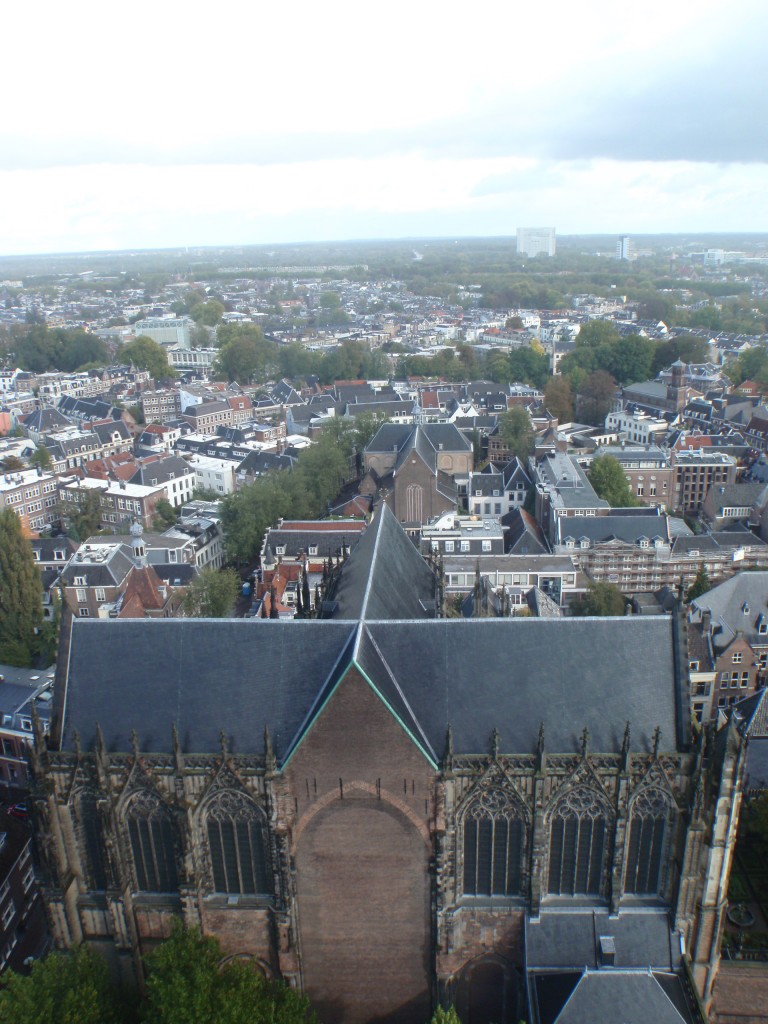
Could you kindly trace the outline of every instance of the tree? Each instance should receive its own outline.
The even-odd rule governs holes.
[[[197,324],[210,327],[214,327],[220,322],[225,310],[224,305],[217,300],[213,299],[206,302],[200,302],[191,308],[189,315]]]
[[[120,350],[119,358],[139,369],[147,370],[153,379],[157,380],[175,376],[175,370],[169,366],[163,347],[147,336],[141,335],[133,341],[127,344]]]
[[[698,570],[694,580],[687,592],[685,601],[690,602],[706,593],[710,590],[712,585],[705,567],[701,566]]]
[[[231,616],[240,590],[240,580],[235,571],[231,569],[217,569],[209,567],[204,569],[188,588],[182,603],[184,614],[190,617],[211,618],[225,618]]]
[[[37,647],[37,634],[42,621],[42,587],[39,572],[33,557],[31,546],[23,535],[20,520],[13,509],[8,508],[0,511],[0,662],[23,667],[31,666]]]
[[[526,409],[521,406],[514,406],[507,412],[501,414],[498,418],[498,424],[499,434],[509,449],[511,456],[518,456],[525,458],[533,451],[535,434],[530,417]]]
[[[588,472],[588,478],[596,493],[614,508],[633,507],[641,504],[631,491],[621,464],[613,455],[601,455],[594,459]]]
[[[216,370],[230,380],[246,383],[253,377],[265,380],[277,370],[279,363],[278,347],[275,343],[266,339],[260,327],[252,324],[224,324],[217,330],[217,340],[219,347],[219,353]]]
[[[2,470],[7,473],[16,472],[27,468],[23,460],[14,455],[10,455],[2,460]]]
[[[87,488],[79,492],[81,500],[76,507],[67,503],[65,512],[70,524],[68,533],[74,540],[83,541],[98,531],[101,525],[101,492],[97,489]]]
[[[556,417],[561,424],[573,421],[573,398],[570,381],[566,378],[561,376],[552,376],[547,381],[545,388],[545,408]]]
[[[578,392],[578,407],[579,417],[596,426],[602,426],[609,411],[616,391],[616,383],[612,375],[603,370],[596,370],[588,375]]]
[[[44,470],[52,468],[52,459],[49,450],[40,443],[30,457],[29,462],[31,466],[37,466]]]
[[[170,502],[165,498],[160,498],[155,505],[155,516],[160,529],[171,527],[176,523],[177,517],[176,512]]]
[[[201,936],[199,932],[176,923],[169,939],[162,943],[147,959],[148,970],[146,1019],[154,1024],[282,1024],[317,1024],[307,998],[280,982],[268,981],[249,962],[236,959],[222,965],[223,952],[216,938]]]
[[[3,978],[4,985],[0,991],[0,1024],[111,1024],[124,1020],[117,991],[111,986],[107,966],[102,957],[84,944],[68,952],[54,952],[34,964],[28,977],[9,972]]]
[[[438,1006],[431,1019],[430,1024],[462,1024],[453,1004],[448,1009]]]
[[[590,581],[585,595],[572,603],[571,608],[572,615],[580,617],[587,616],[619,616],[625,614],[625,598],[621,591],[611,583],[597,581]]]

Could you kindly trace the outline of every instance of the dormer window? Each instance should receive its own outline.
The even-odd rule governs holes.
[[[639,546],[640,548],[645,549],[649,548],[649,543],[648,539],[644,538],[642,538],[639,542]]]
[[[316,545],[310,545],[308,550],[310,556],[316,556],[318,553],[318,546]]]
[[[585,549],[589,548],[589,540],[584,538],[580,540],[580,548]]]
[[[76,576],[74,579],[74,585],[77,587],[84,587],[86,584],[86,577],[82,576]]]

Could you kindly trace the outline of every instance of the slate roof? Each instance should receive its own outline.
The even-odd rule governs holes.
[[[420,619],[434,616],[435,600],[435,582],[434,575],[415,546],[405,534],[388,506],[382,503],[373,521],[365,532],[344,566],[339,583],[332,596],[334,602],[333,617],[352,619]]]
[[[681,1024],[691,1020],[690,1014],[682,1015],[655,975],[645,972],[604,971],[585,972],[559,1014],[554,1020],[554,1024],[647,1024],[650,1020],[656,1024]],[[674,980],[679,987],[679,981]]]
[[[666,543],[670,543],[666,515],[651,516],[643,515],[634,516],[626,515],[618,516],[610,514],[605,516],[585,517],[559,517],[557,521],[558,532],[557,543],[562,544],[569,539],[578,543],[582,538],[588,538],[593,545],[616,540],[635,545],[642,537],[652,542],[657,536]]]
[[[521,555],[548,554],[549,550],[544,533],[535,518],[524,510],[518,508],[510,511],[502,520],[505,530],[505,550],[507,554]]]
[[[175,721],[185,751],[202,752],[217,749],[219,728],[229,733],[234,751],[252,751],[266,724],[271,728],[277,757],[283,761],[300,740],[299,724],[319,693],[329,687],[332,670],[343,672],[346,647],[353,643],[356,659],[384,689],[386,681],[408,707],[407,722],[417,722],[423,752],[434,761],[442,750],[447,727],[452,726],[456,753],[486,752],[493,729],[501,731],[501,751],[533,753],[542,721],[548,751],[578,752],[584,725],[589,728],[591,750],[618,752],[627,719],[631,724],[633,749],[650,751],[656,726],[662,729],[662,749],[675,748],[679,741],[676,703],[685,704],[675,682],[670,617],[631,617],[625,618],[380,621],[304,621],[165,619],[130,621],[73,619],[70,660],[57,684],[57,699],[63,703],[63,747],[71,747],[74,728],[88,747],[95,739],[95,723],[100,721],[109,749],[128,750],[131,728],[137,728],[143,750],[165,750]],[[142,651],[142,671],[137,673],[135,654]]]
[[[742,631],[749,644],[768,645],[768,635],[758,633],[759,625],[768,624],[768,571],[739,572],[694,600],[692,604],[699,618],[704,609],[711,612],[712,624],[720,627],[717,642],[718,648],[728,644],[738,631]]]
[[[261,738],[265,725],[269,725],[278,755],[283,756],[317,697],[320,685],[331,677],[335,665],[355,630],[350,622],[284,621],[229,619],[179,619],[109,620],[74,619],[65,691],[57,687],[55,702],[61,721],[63,747],[70,750],[75,728],[87,749],[95,743],[97,722],[101,724],[108,750],[129,750],[131,728],[138,730],[142,750],[169,750],[172,723],[176,723],[182,747],[188,751],[204,752],[218,749],[220,728],[228,733],[233,753],[261,750]],[[136,652],[142,650],[141,671],[137,671]]]
[[[113,434],[118,433],[123,440],[131,441],[131,434],[126,423],[121,420],[112,420],[107,423],[94,423],[92,427],[93,430],[103,445],[112,442]]]
[[[428,759],[437,765],[450,724],[456,754],[485,752],[494,729],[499,729],[502,752],[534,753],[541,723],[548,752],[580,751],[582,729],[589,728],[591,749],[608,753],[620,750],[626,721],[630,720],[633,750],[650,751],[656,726],[662,730],[661,749],[684,748],[689,741],[688,697],[683,676],[675,672],[676,624],[672,617],[458,620],[433,618],[433,576],[388,508],[383,507],[343,567],[330,622],[211,619],[92,620],[74,618],[70,625],[69,657],[59,661],[55,698],[62,746],[71,750],[75,728],[87,749],[93,744],[99,721],[109,750],[129,750],[131,729],[137,729],[142,750],[166,751],[174,722],[184,750],[201,753],[217,749],[219,729],[225,729],[234,753],[259,751],[264,727],[269,726],[278,760],[284,764],[346,670],[355,663]],[[678,672],[688,663],[678,651]]]
[[[52,407],[44,407],[21,418],[26,429],[39,433],[53,431],[72,426],[74,421],[65,416],[58,410]]]
[[[678,940],[671,930],[667,912],[653,909],[624,910],[619,916],[610,916],[607,910],[569,910],[544,909],[538,920],[526,920],[526,959],[529,969],[553,967],[596,968],[600,965],[598,939],[602,936],[612,936],[616,946],[615,965],[618,969],[635,967],[668,970],[678,967],[681,959]]]

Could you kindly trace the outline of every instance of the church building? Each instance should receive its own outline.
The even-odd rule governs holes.
[[[218,938],[228,956],[250,958],[255,968],[306,991],[324,1024],[424,1024],[437,1004],[454,1003],[464,1024],[566,1024],[621,1011],[621,1021],[699,1021],[712,998],[738,812],[745,746],[736,709],[723,729],[694,730],[690,719],[685,624],[679,617],[464,619],[441,618],[440,582],[384,504],[325,595],[322,620],[71,620],[61,642],[50,738],[35,733],[33,805],[49,919],[59,948],[86,941],[102,951],[125,977],[142,978],[142,958],[167,935],[175,917]]]

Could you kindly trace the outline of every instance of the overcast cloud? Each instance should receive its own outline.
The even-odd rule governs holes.
[[[430,0],[374,6],[342,0],[275,8],[224,0],[216,4],[138,1],[127,7],[75,0],[67,6],[46,1],[5,12],[5,53],[0,79],[6,103],[0,131],[0,253],[122,247],[249,243],[424,234],[512,234],[517,224],[554,223],[560,232],[765,231],[767,223],[768,113],[761,52],[768,34],[768,6],[760,0],[647,0],[639,11],[602,0],[529,12],[502,0],[453,9]]]

